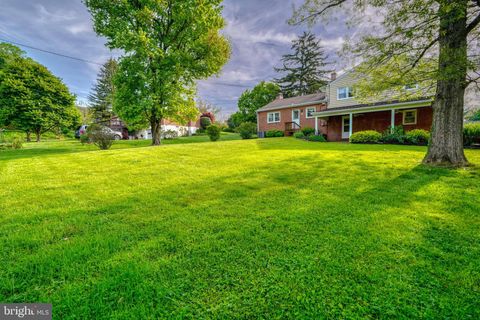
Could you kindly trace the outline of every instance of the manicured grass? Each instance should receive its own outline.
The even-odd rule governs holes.
[[[101,151],[61,142],[38,148],[0,153],[0,263],[0,302],[53,302],[55,319],[260,318],[266,319],[377,318],[480,319],[480,151],[467,150],[467,156],[476,167],[461,170],[431,169],[419,165],[426,149],[417,147],[312,143],[288,138],[143,147]]]

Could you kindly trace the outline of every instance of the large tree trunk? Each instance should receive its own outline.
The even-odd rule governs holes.
[[[439,75],[435,100],[433,106],[434,111],[432,129],[432,135],[429,149],[423,163],[430,165],[459,167],[469,165],[464,154],[463,133],[464,98],[466,85],[467,67],[467,58],[466,5],[464,10],[454,10],[448,11],[446,7],[441,7],[440,34]]]
[[[32,132],[28,131],[26,133],[26,140],[27,142],[31,142],[31,133]]]
[[[39,131],[35,131],[36,141],[36,142],[40,142],[41,140],[41,132]]]
[[[159,119],[152,117],[151,121],[152,141],[152,145],[155,146],[160,146],[161,144],[161,137],[162,133],[161,126],[162,119]]]

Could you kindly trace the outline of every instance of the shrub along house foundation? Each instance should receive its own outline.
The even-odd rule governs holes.
[[[402,126],[407,131],[418,129],[430,130],[433,118],[432,98],[422,98],[409,101],[388,101],[386,96],[385,100],[369,104],[362,104],[354,99],[353,86],[356,80],[352,72],[348,72],[337,78],[335,74],[332,75],[332,80],[326,88],[327,93],[286,99],[278,99],[257,111],[259,137],[264,137],[266,131],[275,129],[284,131],[286,135],[290,135],[294,132],[306,127],[311,127],[315,129],[316,133],[324,135],[328,141],[347,141],[353,133],[368,130],[374,130],[382,133],[396,126]],[[418,90],[418,86],[404,87],[406,94],[414,90]],[[288,130],[293,122],[295,130]],[[303,106],[302,99],[306,100]]]

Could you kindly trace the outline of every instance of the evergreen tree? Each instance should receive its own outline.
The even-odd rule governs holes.
[[[118,67],[116,59],[110,58],[102,67],[98,75],[96,85],[93,87],[92,92],[89,96],[89,99],[91,110],[93,120],[98,123],[106,123],[110,121],[113,116],[113,99],[115,88],[113,80]]]
[[[274,70],[284,75],[282,78],[274,80],[280,87],[285,97],[289,97],[317,93],[324,86],[328,83],[328,74],[330,71],[325,69],[327,65],[326,59],[328,58],[315,35],[309,32],[305,32],[299,38],[293,41],[292,48],[293,53],[284,55],[282,59],[283,67]]]

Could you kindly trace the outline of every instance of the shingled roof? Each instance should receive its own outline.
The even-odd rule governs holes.
[[[314,94],[283,99],[279,98],[259,109],[257,112],[276,110],[294,107],[304,106],[309,105],[326,102],[326,97],[325,93],[318,93]]]

